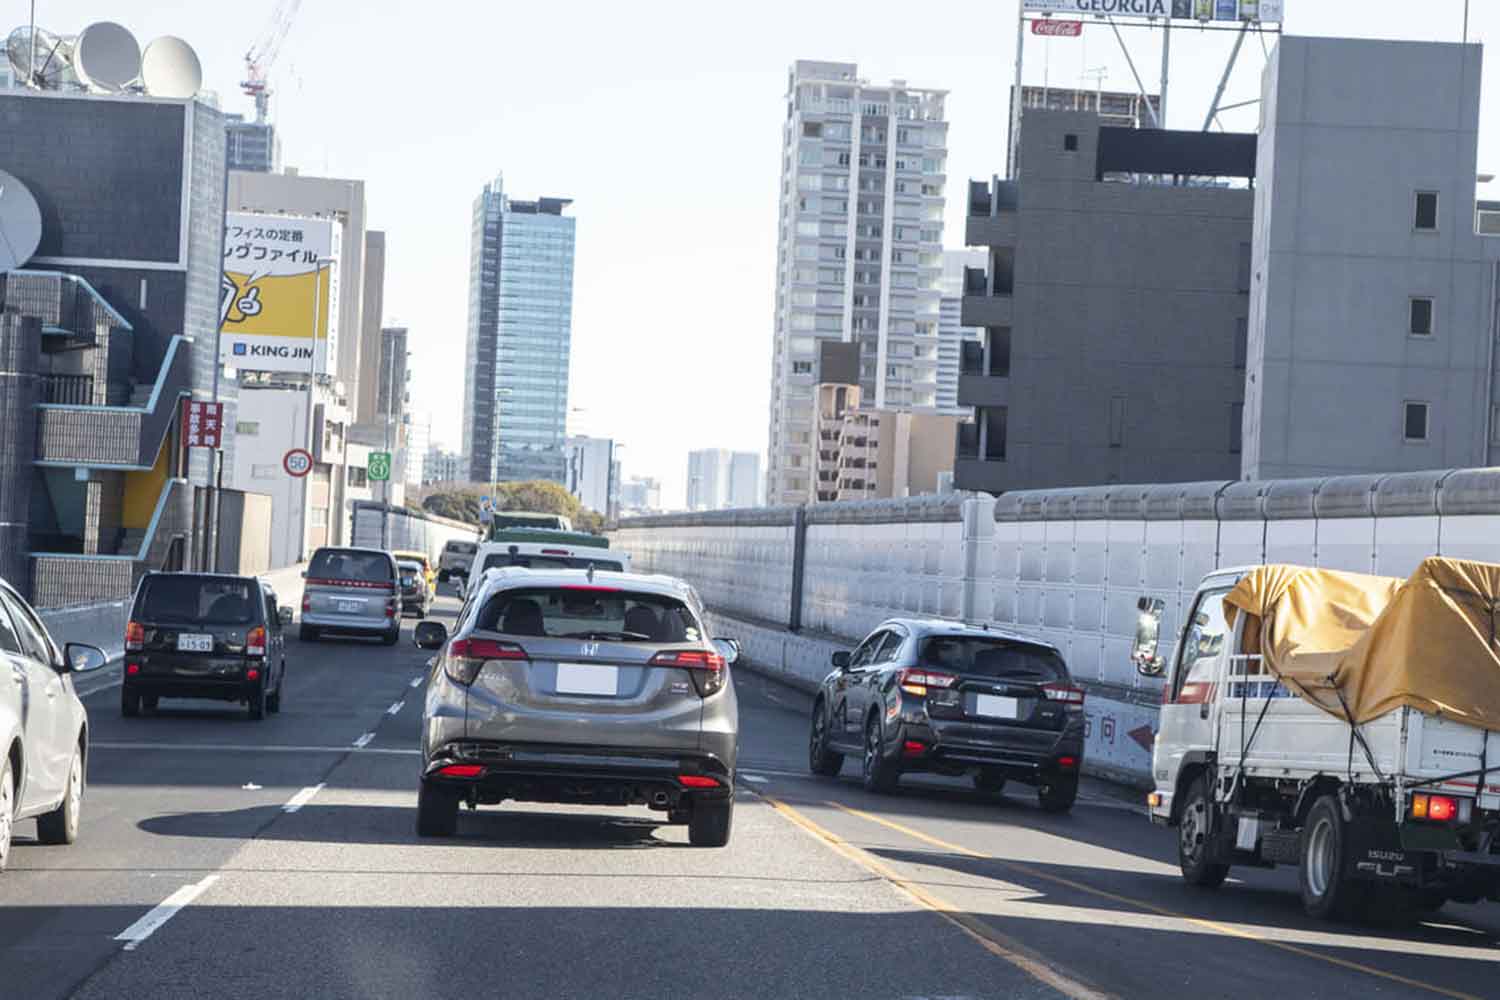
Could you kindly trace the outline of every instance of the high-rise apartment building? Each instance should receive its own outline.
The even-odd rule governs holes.
[[[522,202],[505,195],[502,176],[497,176],[475,199],[472,218],[469,313],[464,395],[463,452],[469,460],[468,479],[479,482],[543,479],[564,483],[575,232],[575,218],[562,214],[572,200],[554,197]]]
[[[431,446],[431,413],[409,413],[406,423],[404,466],[404,479],[408,486],[420,486],[423,482],[423,475],[426,457]]]
[[[939,362],[937,372],[937,407],[940,412],[966,414],[968,410],[958,405],[958,387],[964,342],[978,343],[984,335],[983,327],[967,327],[962,324],[961,316],[965,268],[983,269],[988,261],[984,250],[944,250],[941,280],[941,297],[939,327]]]
[[[865,402],[873,407],[935,411],[939,408],[940,310],[947,125],[944,116],[945,91],[908,87],[903,80],[877,86],[859,78],[855,64],[797,60],[789,72],[784,129],[767,489],[768,503],[797,503],[812,499],[817,342],[832,339],[859,344],[859,382]]]
[[[619,448],[612,439],[579,435],[567,437],[565,446],[566,460],[566,474],[565,487],[587,509],[609,517],[615,516],[619,507]]]
[[[703,449],[689,453],[687,494],[687,505],[690,510],[711,510],[759,506],[760,455],[752,452],[734,452],[724,449]]]

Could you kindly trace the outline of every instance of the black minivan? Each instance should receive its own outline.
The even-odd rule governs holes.
[[[286,669],[284,628],[291,620],[291,608],[279,608],[272,589],[254,577],[188,573],[149,573],[140,581],[126,628],[122,712],[128,718],[155,709],[162,697],[210,699],[244,703],[252,720],[281,710]]]

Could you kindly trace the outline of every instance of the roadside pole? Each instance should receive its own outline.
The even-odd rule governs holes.
[[[312,346],[310,352],[307,389],[304,446],[310,455],[316,455],[313,446],[314,387],[316,379],[316,357],[318,342],[323,261],[315,261],[315,283],[312,304]],[[307,534],[310,518],[309,504],[313,473],[311,469],[303,479],[300,519],[301,531],[297,546],[298,562],[307,560]]]
[[[227,129],[225,135],[222,191],[220,252],[218,267],[220,272],[219,291],[219,315],[213,347],[213,371],[210,403],[219,403],[219,385],[222,366],[222,336],[225,320],[232,302],[227,304],[222,301],[224,294],[224,262],[227,249],[227,219],[229,184],[229,139]],[[213,466],[208,483],[209,495],[205,513],[204,553],[199,567],[214,572],[218,571],[219,525],[223,470],[222,447],[215,447],[209,460]]]

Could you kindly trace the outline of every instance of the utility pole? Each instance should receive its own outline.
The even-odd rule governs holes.
[[[316,380],[316,359],[320,328],[320,301],[322,293],[322,277],[323,263],[321,258],[315,262],[315,282],[312,309],[312,347],[310,354],[306,400],[305,446],[310,456],[315,456],[313,445],[314,388]],[[302,476],[301,535],[297,545],[298,561],[303,561],[307,554],[307,534],[310,518],[311,481],[314,473],[311,468],[306,476]],[[315,457],[312,463],[315,469],[316,462]]]
[[[389,331],[382,331],[381,347],[388,371],[388,386],[385,428],[385,452],[389,458],[391,454],[392,417],[395,406],[394,387],[395,359],[395,335]],[[390,550],[390,527],[391,479],[389,473],[383,487],[382,526],[382,549]],[[394,465],[391,461],[392,472]]]

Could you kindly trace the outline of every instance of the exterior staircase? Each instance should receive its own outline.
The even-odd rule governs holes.
[[[144,408],[149,402],[154,386],[151,384],[136,384],[132,388],[128,406],[138,408]]]
[[[146,528],[130,528],[122,531],[117,548],[117,555],[128,555],[134,557],[139,551],[146,536]]]

